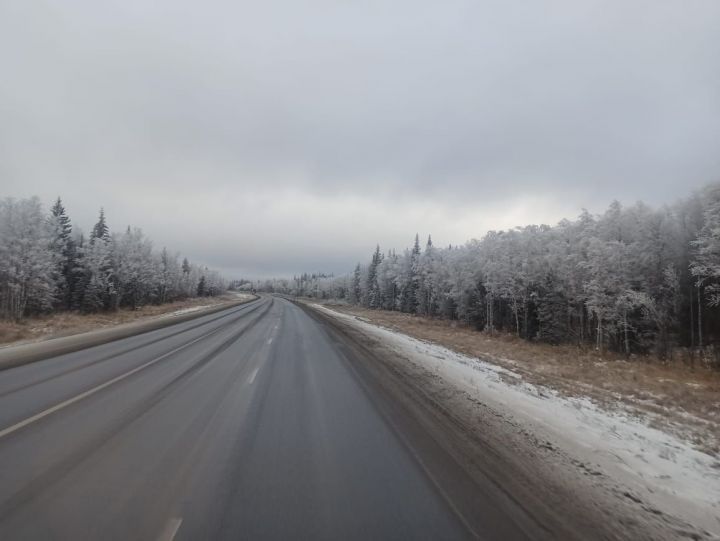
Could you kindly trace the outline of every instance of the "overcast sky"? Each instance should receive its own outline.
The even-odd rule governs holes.
[[[448,0],[278,1],[247,2],[0,0],[0,196],[39,196],[48,204],[60,194],[74,222],[87,231],[104,205],[112,229],[140,225],[153,240],[234,276],[286,275],[305,270],[344,272],[368,257],[377,241],[384,248],[404,248],[418,231],[443,244],[460,243],[491,230],[578,216],[582,207],[600,213],[614,197],[629,205],[639,199],[654,204],[669,202],[710,181],[720,179],[720,4],[717,0],[519,1]]]

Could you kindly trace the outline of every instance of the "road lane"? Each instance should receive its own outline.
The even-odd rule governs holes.
[[[0,539],[464,539],[470,535],[410,452],[384,420],[350,370],[342,352],[318,322],[284,299],[263,298],[255,303],[177,326],[0,373],[0,431],[133,370],[138,371],[0,438]]]
[[[51,407],[64,400],[69,399],[94,386],[99,385],[136,367],[204,336],[210,336],[265,307],[269,300],[254,302],[216,314],[201,317],[195,320],[69,354],[58,356],[44,361],[32,363],[0,372],[0,427],[5,427],[25,419],[43,409]]]

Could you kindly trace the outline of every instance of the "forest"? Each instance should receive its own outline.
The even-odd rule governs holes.
[[[258,289],[323,299],[335,299],[373,309],[394,310],[421,316],[459,320],[487,332],[510,332],[525,340],[572,344],[626,354],[653,354],[664,360],[680,347],[691,352],[704,351],[718,364],[720,333],[720,183],[715,183],[673,204],[654,209],[640,202],[626,208],[615,200],[601,216],[583,211],[577,219],[560,221],[556,226],[534,225],[503,231],[492,231],[461,246],[435,247],[430,236],[423,244],[416,234],[413,246],[401,252],[376,248],[367,264],[359,264],[348,275],[303,274],[291,280],[267,280],[257,284]]]
[[[193,264],[164,248],[158,252],[139,228],[128,227],[123,233],[111,233],[101,208],[97,222],[88,236],[74,229],[59,197],[48,213],[44,210],[38,197],[0,200],[0,319],[18,320],[27,316],[66,310],[85,312],[111,311],[123,307],[136,308],[149,303],[159,304],[195,296],[215,296],[225,291],[225,281],[219,273],[204,266]]]

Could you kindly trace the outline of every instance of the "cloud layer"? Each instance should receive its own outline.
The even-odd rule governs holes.
[[[7,1],[0,6],[0,195],[54,197],[62,194],[74,219],[88,229],[100,204],[106,206],[112,226],[141,225],[156,240],[233,273],[257,276],[311,270],[344,271],[376,243],[399,248],[408,243],[416,230],[433,233],[439,241],[457,243],[497,228],[576,215],[582,206],[599,212],[612,198],[663,203],[720,176],[720,5],[716,2],[591,2],[553,1],[523,5],[504,2],[326,2],[307,2],[62,2]]]

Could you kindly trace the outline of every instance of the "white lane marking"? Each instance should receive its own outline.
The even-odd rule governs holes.
[[[267,341],[267,344],[270,345],[271,345],[271,344],[273,340],[273,338],[269,338]]]
[[[171,518],[167,523],[161,535],[158,537],[158,541],[172,541],[177,533],[182,523],[183,519],[181,518]]]
[[[257,374],[259,370],[259,367],[254,370],[249,379],[249,384],[253,384],[254,381]]]
[[[193,344],[202,339],[207,337],[207,335],[203,335],[150,361],[95,387],[64,401],[0,431],[0,438],[4,437],[18,430],[68,406],[92,395],[138,372],[155,364],[161,360]]]

